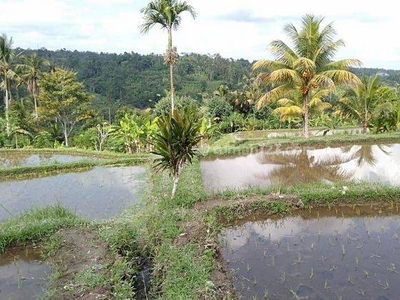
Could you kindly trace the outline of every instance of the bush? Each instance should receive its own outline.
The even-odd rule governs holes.
[[[162,115],[164,113],[169,113],[171,109],[171,99],[169,96],[163,98],[158,102],[156,104],[153,110],[153,117],[157,117]],[[199,106],[198,102],[194,99],[190,97],[184,96],[176,96],[174,99],[174,104],[177,109],[182,109],[180,108],[192,106],[198,108]]]
[[[228,116],[232,113],[233,109],[231,105],[223,98],[218,96],[213,96],[208,100],[207,104],[207,108],[209,115],[212,119],[216,118],[221,119]]]
[[[49,132],[45,131],[41,131],[37,133],[33,140],[33,146],[36,148],[53,148],[54,146],[54,141],[52,136]]]

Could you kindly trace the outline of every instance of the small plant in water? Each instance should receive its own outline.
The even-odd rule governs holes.
[[[390,286],[387,280],[387,278],[384,283],[380,283],[379,281],[379,285],[383,287],[384,290],[386,290],[390,288]]]
[[[348,274],[347,281],[348,284],[355,284],[352,280],[351,275],[352,274]]]
[[[248,263],[246,267],[248,273],[249,272],[251,268],[251,267]]]
[[[266,288],[264,292],[263,299],[268,299],[269,295],[269,290]]]
[[[271,266],[274,267],[275,265],[275,258],[272,254],[271,259]]]
[[[328,280],[326,279],[324,283],[324,289],[326,290],[330,288],[330,286],[328,284]]]
[[[342,256],[345,256],[346,252],[344,245],[341,245],[342,252]]]
[[[364,296],[365,296],[365,291],[362,289],[360,289],[356,291],[359,295]]]
[[[399,272],[397,271],[394,263],[391,263],[388,268],[389,271],[397,273]]]
[[[280,276],[281,283],[284,283],[286,281],[286,277],[285,272],[284,270]]]
[[[365,277],[370,278],[371,275],[370,274],[367,270],[363,270]]]

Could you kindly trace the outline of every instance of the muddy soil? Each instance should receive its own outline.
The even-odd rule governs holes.
[[[110,299],[111,287],[106,286],[93,288],[84,284],[78,284],[74,283],[76,277],[90,269],[92,274],[109,277],[108,268],[115,261],[116,257],[111,254],[106,243],[99,239],[96,232],[87,230],[80,228],[74,228],[72,229],[61,229],[54,235],[62,241],[62,245],[50,259],[51,262],[61,275],[52,282],[51,291],[51,299]]]

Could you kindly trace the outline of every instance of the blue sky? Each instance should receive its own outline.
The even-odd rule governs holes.
[[[227,58],[243,58],[251,61],[271,57],[267,45],[273,40],[279,39],[289,42],[283,31],[283,26],[288,23],[293,23],[296,27],[300,27],[300,18],[307,13],[324,17],[324,26],[332,21],[337,33],[337,38],[343,39],[347,45],[338,51],[335,59],[356,58],[362,61],[364,67],[384,68],[400,70],[400,39],[397,34],[400,23],[395,0],[382,0],[373,4],[359,1],[339,0],[327,2],[313,0],[272,2],[263,0],[187,0],[198,11],[198,17],[193,21],[189,14],[183,15],[181,27],[174,35],[174,42],[180,53],[220,54]],[[152,53],[161,54],[165,51],[167,41],[166,32],[155,26],[147,35],[140,34],[139,29],[142,19],[140,11],[149,1],[146,0],[0,0],[0,10],[2,14],[0,25],[2,32],[13,38],[14,47],[37,49],[43,47],[52,50],[60,49],[116,53],[133,52],[144,54]]]

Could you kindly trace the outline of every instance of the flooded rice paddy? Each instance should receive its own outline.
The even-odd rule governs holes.
[[[0,152],[0,168],[7,168],[23,166],[35,166],[48,164],[55,163],[68,163],[77,161],[88,160],[97,160],[100,158],[93,156],[86,156],[67,154],[60,154],[46,153],[36,154],[21,152],[11,151],[13,152]]]
[[[45,291],[47,287],[48,277],[51,270],[49,265],[41,260],[41,254],[40,249],[31,247],[10,249],[5,253],[0,255],[0,299],[24,300],[29,299],[38,299],[45,294]]]
[[[310,212],[303,210],[293,215],[282,218],[264,218],[257,221],[246,221],[224,229],[221,236],[222,253],[227,262],[228,268],[232,270],[235,286],[242,299],[380,299],[399,299],[400,291],[400,217],[397,207],[384,208],[368,206],[356,206],[327,209],[315,209]]]
[[[133,167],[96,167],[89,171],[68,173],[48,177],[0,182],[0,221],[34,207],[37,208],[57,203],[77,213],[78,215],[92,219],[106,219],[116,214],[137,201],[142,197],[145,188],[146,176],[144,167],[135,166]]]
[[[278,146],[252,154],[226,158],[206,159],[201,161],[201,167],[204,187],[209,192],[216,192],[228,189],[233,190],[251,187],[268,187],[272,185],[292,186],[301,183],[320,182],[330,184],[344,180],[378,182],[391,185],[400,185],[400,144],[377,145],[373,144],[352,145],[332,147],[304,146],[284,148]]]

